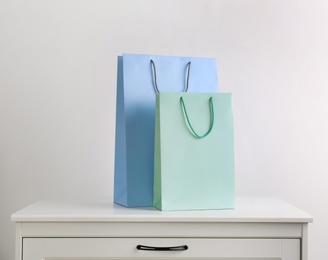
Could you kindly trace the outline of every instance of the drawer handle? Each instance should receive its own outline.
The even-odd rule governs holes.
[[[141,245],[137,245],[137,250],[155,251],[184,251],[188,249],[188,246],[186,245],[177,246],[167,247],[161,247],[149,246]]]

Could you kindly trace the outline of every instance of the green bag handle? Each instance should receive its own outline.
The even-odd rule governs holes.
[[[180,98],[180,102],[182,106],[182,109],[184,113],[185,117],[191,131],[196,138],[200,139],[205,137],[208,135],[209,135],[213,128],[214,122],[214,109],[212,97],[211,96],[209,100],[210,112],[210,125],[209,129],[205,134],[201,136],[196,133],[192,126],[190,122],[186,108],[184,102],[182,95]]]
[[[155,88],[156,93],[160,93],[159,89],[158,88],[157,82],[156,69],[155,63],[151,58],[150,62],[151,66],[151,70],[153,79],[153,84]],[[187,76],[185,88],[183,92],[187,92],[188,90],[189,84],[190,72],[191,62],[188,62],[187,65]]]

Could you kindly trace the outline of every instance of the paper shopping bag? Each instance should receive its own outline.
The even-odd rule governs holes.
[[[218,84],[216,60],[211,58],[172,57],[128,54],[118,57],[117,92],[116,115],[115,163],[114,176],[114,202],[127,207],[141,207],[152,206],[153,200],[154,149],[155,113],[156,92],[174,91],[179,92],[187,91],[190,92],[218,92]]]
[[[234,170],[234,149],[233,126],[232,95],[228,93],[158,93],[156,101],[155,151],[154,174],[154,206],[161,210],[190,210],[223,209],[233,208],[235,199]]]

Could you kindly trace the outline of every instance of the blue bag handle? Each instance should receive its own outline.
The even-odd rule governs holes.
[[[159,88],[158,90],[157,80],[156,71],[156,67],[154,62],[151,58],[150,62],[151,66],[151,70],[153,79],[153,83],[155,88],[156,93],[160,93]],[[188,90],[189,84],[190,72],[191,62],[188,62],[187,65],[187,78],[185,88],[183,92],[187,92]]]

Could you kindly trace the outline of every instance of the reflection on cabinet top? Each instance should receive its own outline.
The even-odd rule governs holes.
[[[312,222],[312,216],[305,212],[280,199],[269,197],[242,197],[236,198],[236,207],[232,210],[179,211],[172,211],[162,212],[152,208],[126,208],[112,203],[110,198],[100,197],[102,198],[86,199],[49,199],[36,202],[28,206],[13,214],[11,220],[17,222],[118,222],[247,222],[259,222],[268,223],[272,222],[279,223],[307,223]]]

